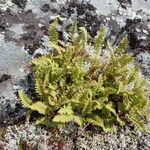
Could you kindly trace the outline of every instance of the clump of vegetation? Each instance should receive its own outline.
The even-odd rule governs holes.
[[[66,123],[73,121],[82,127],[88,123],[101,127],[106,132],[111,130],[114,124],[124,125],[126,120],[131,121],[141,129],[144,129],[144,125],[141,119],[142,116],[147,114],[148,97],[145,91],[145,80],[140,74],[140,70],[138,66],[132,65],[134,60],[133,56],[124,52],[128,42],[127,37],[124,37],[114,49],[108,41],[107,49],[103,50],[102,45],[103,45],[105,30],[101,29],[98,31],[92,46],[87,46],[88,35],[85,27],[80,27],[80,30],[78,31],[76,23],[72,24],[69,30],[69,41],[66,43],[58,39],[57,24],[58,24],[56,19],[50,26],[49,30],[50,42],[50,47],[54,48],[50,54],[41,56],[41,57],[33,59],[31,63],[33,67],[36,92],[41,99],[33,102],[22,90],[19,91],[19,95],[22,105],[30,110],[39,112],[42,116],[35,122],[42,124],[47,124],[52,123],[58,125],[63,125]]]

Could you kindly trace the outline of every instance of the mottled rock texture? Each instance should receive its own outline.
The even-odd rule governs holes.
[[[136,63],[140,64],[143,73],[148,82],[148,86],[150,86],[150,10],[149,12],[150,4],[150,0],[136,0],[92,0],[90,4],[87,0],[83,1],[75,0],[67,1],[67,2],[60,0],[1,0],[0,3],[0,138],[1,136],[1,131],[4,127],[7,131],[7,133],[4,137],[0,149],[6,148],[11,150],[16,149],[11,145],[17,143],[17,139],[22,135],[19,134],[26,134],[28,129],[35,129],[34,125],[30,125],[23,130],[25,131],[13,133],[16,137],[16,138],[9,137],[11,133],[9,125],[22,124],[18,129],[22,128],[25,118],[24,113],[25,115],[26,110],[22,108],[18,102],[17,94],[17,90],[23,88],[32,95],[33,86],[33,82],[30,75],[30,69],[28,63],[29,60],[36,56],[47,53],[50,49],[48,46],[48,28],[52,17],[59,15],[64,18],[59,27],[60,39],[67,40],[66,30],[72,21],[77,20],[78,26],[86,26],[88,30],[91,41],[99,27],[103,26],[107,30],[105,42],[109,39],[113,44],[115,46],[122,37],[127,34],[129,38],[129,45],[126,52],[134,53],[136,59]],[[141,132],[129,126],[124,128],[116,128],[110,134],[98,133],[92,136],[91,136],[86,133],[77,132],[70,140],[70,149],[91,149],[95,150],[102,149],[107,150],[105,149],[125,150],[127,149],[150,150],[150,139],[149,135]],[[41,134],[48,132],[38,128],[37,128]],[[69,128],[62,132],[68,133]],[[33,133],[30,137],[34,137],[37,134]],[[26,144],[27,140],[25,137],[23,142]],[[42,150],[46,150],[49,148],[45,146]],[[13,141],[6,142],[9,138]],[[146,126],[150,126],[148,122]],[[34,144],[36,142],[31,140]],[[69,149],[68,145],[67,149]]]

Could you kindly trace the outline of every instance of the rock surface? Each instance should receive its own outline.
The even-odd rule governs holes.
[[[106,39],[112,40],[114,47],[122,37],[127,34],[129,38],[129,45],[127,52],[135,53],[136,63],[140,64],[142,71],[150,86],[150,10],[149,12],[150,4],[150,0],[140,0],[92,0],[90,4],[87,0],[83,1],[75,0],[67,1],[67,2],[60,0],[43,0],[39,1],[33,0],[1,0],[0,3],[0,127],[4,127],[11,125],[15,122],[17,125],[19,119],[21,119],[25,111],[18,103],[18,99],[16,93],[17,90],[21,88],[29,89],[29,85],[30,79],[26,76],[29,74],[30,70],[28,66],[28,61],[35,55],[40,53],[45,54],[50,50],[48,46],[48,27],[53,17],[59,15],[65,18],[59,29],[60,33],[60,38],[67,39],[66,31],[69,24],[74,20],[78,20],[78,26],[87,26],[90,38],[94,37],[99,27],[103,26],[107,30]],[[133,130],[127,128],[118,132],[113,132],[105,136],[97,135],[94,137],[87,137],[79,135],[76,139],[76,142],[72,141],[71,144],[76,143],[77,149],[119,149],[117,150],[126,149],[142,149],[146,150],[150,149],[150,138],[148,134],[144,134],[139,131]],[[135,140],[130,138],[135,135]],[[97,144],[101,142],[101,145]],[[104,147],[100,146],[104,144]]]

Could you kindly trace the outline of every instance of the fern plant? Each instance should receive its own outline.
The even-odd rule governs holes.
[[[53,123],[57,125],[63,125],[66,123],[73,121],[82,127],[87,123],[91,123],[102,128],[106,132],[111,130],[114,124],[118,124],[123,125],[127,119],[132,122],[141,129],[144,130],[144,125],[141,119],[142,116],[147,114],[148,97],[146,93],[145,82],[144,78],[140,74],[140,70],[138,66],[132,65],[134,60],[132,55],[125,53],[124,49],[126,48],[128,41],[126,36],[120,42],[114,49],[108,41],[107,49],[103,50],[102,47],[104,39],[105,30],[101,29],[98,31],[92,46],[87,46],[88,36],[87,31],[85,27],[82,27],[78,30],[76,22],[72,24],[69,30],[69,34],[70,40],[66,43],[60,40],[59,41],[57,30],[57,19],[49,27],[50,48],[53,48],[52,53],[36,58],[31,61],[33,67],[36,92],[40,96],[40,101],[33,102],[22,90],[19,91],[19,95],[22,105],[30,110],[39,112],[42,116],[35,122],[43,124]]]

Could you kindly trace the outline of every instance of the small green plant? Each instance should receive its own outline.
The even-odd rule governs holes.
[[[33,65],[36,93],[40,96],[40,100],[34,102],[21,90],[19,91],[19,95],[22,105],[27,108],[34,111],[38,111],[41,116],[36,122],[42,124],[53,123],[57,125],[63,125],[66,123],[73,121],[82,127],[87,123],[91,123],[102,128],[106,132],[111,130],[114,124],[118,124],[123,125],[126,120],[131,121],[141,129],[144,129],[144,125],[141,119],[142,116],[147,114],[148,97],[145,91],[144,79],[140,74],[139,67],[132,65],[134,60],[132,55],[124,52],[128,42],[127,37],[124,37],[120,42],[116,48],[113,48],[109,42],[108,43],[107,49],[103,50],[102,47],[105,32],[104,29],[100,29],[97,33],[92,46],[88,46],[87,43],[88,37],[86,27],[80,27],[80,30],[78,31],[76,23],[72,24],[69,30],[69,34],[70,40],[66,43],[58,39],[58,34],[56,29],[57,25],[57,19],[50,26],[49,30],[50,42],[50,47],[54,48],[51,54],[41,56],[41,57],[33,59],[31,63]]]

